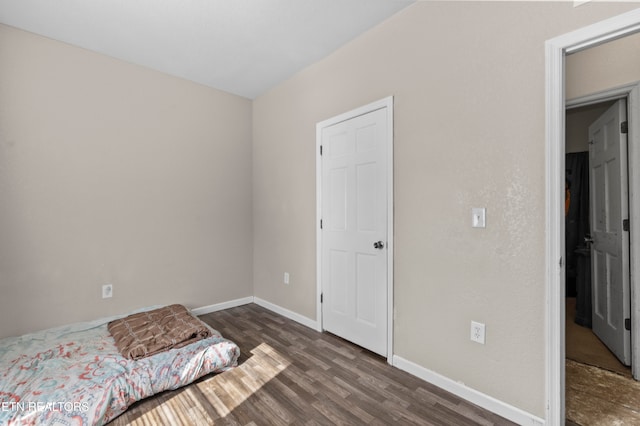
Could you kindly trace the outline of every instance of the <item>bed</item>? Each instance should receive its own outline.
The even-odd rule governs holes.
[[[118,318],[114,317],[44,330],[18,337],[0,339],[0,425],[102,425],[115,418],[135,402],[163,391],[179,388],[209,373],[222,372],[236,366],[240,351],[236,344],[222,337],[219,332],[202,323],[210,332],[210,336],[185,345],[134,359],[121,355],[107,325]],[[152,308],[141,310],[146,313]]]

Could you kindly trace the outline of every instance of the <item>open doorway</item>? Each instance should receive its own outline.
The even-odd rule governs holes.
[[[623,222],[628,224],[629,213],[628,208],[627,125],[621,125],[622,120],[627,121],[627,95],[617,99],[610,99],[585,105],[576,102],[565,113],[565,178],[566,184],[565,207],[565,298],[566,305],[565,340],[566,362],[566,414],[568,421],[583,425],[602,423],[593,416],[607,416],[607,420],[637,420],[627,403],[612,396],[616,394],[630,396],[633,401],[640,397],[640,385],[633,380],[631,366],[630,330],[626,329],[624,319],[630,316],[630,279],[628,226],[625,230]],[[610,127],[605,138],[610,137],[623,142],[617,149],[625,155],[606,154],[605,169],[615,171],[608,173],[605,191],[607,196],[602,196],[602,151],[603,138],[599,136],[605,126]],[[607,254],[604,262],[594,238],[600,240],[608,238],[626,249],[617,246],[614,256]],[[611,238],[603,236],[598,229],[598,222],[611,226]],[[614,273],[603,272],[603,266],[617,265],[618,270]],[[609,335],[609,326],[603,331],[603,321],[607,327],[612,320],[617,324],[613,326],[613,337]],[[611,211],[600,203],[612,203],[616,207]],[[625,218],[599,217],[601,216],[622,216]],[[612,293],[618,296],[605,301]],[[614,116],[624,113],[623,118]]]
[[[640,243],[640,201],[638,183],[640,169],[640,80],[568,100],[565,104],[563,150],[563,180],[564,192],[562,244],[564,248],[564,259],[562,306],[571,310],[575,307],[575,313],[564,311],[561,319],[573,318],[570,323],[563,322],[564,328],[577,324],[593,331],[609,350],[626,367],[631,366],[631,375],[640,381],[640,327],[638,327],[640,303],[640,274],[638,250]],[[608,369],[626,374],[627,368],[616,368],[615,361],[607,365]],[[566,328],[563,343],[573,341],[572,329]],[[640,41],[640,32],[626,37],[626,43]],[[613,248],[602,249],[602,240],[610,242]],[[568,70],[572,71],[572,65],[585,63],[569,61]],[[569,359],[576,356],[575,352],[567,353]],[[563,348],[568,352],[574,350],[573,346]]]
[[[594,245],[594,237],[597,233],[592,223],[599,219],[593,211],[594,205],[607,200],[613,204],[623,195],[628,206],[628,168],[624,157],[624,167],[617,167],[620,172],[606,180],[611,191],[619,195],[617,200],[607,198],[599,201],[593,198],[590,193],[599,191],[591,183],[599,183],[596,171],[600,168],[589,158],[595,155],[597,145],[590,136],[590,130],[605,117],[620,102],[626,113],[626,97],[619,100],[613,100],[566,109],[566,134],[565,179],[566,183],[565,210],[565,250],[566,266],[565,270],[566,302],[566,354],[569,359],[623,374],[631,377],[630,360],[628,345],[618,351],[614,347],[618,342],[611,342],[598,326],[593,326],[593,316],[596,315],[596,322],[604,316],[616,319],[617,323],[614,327],[629,341],[630,333],[625,327],[624,320],[629,317],[629,254],[628,237],[624,240],[625,250],[616,246],[616,251],[626,258],[619,265],[624,277],[616,277],[618,281],[616,289],[621,294],[610,300],[603,300],[610,292],[603,276],[595,277],[592,270],[602,269],[592,263],[592,250],[597,255]],[[628,223],[628,209],[625,204],[624,218],[620,221],[605,217],[603,222],[610,222],[616,235],[625,232],[623,222]],[[613,309],[618,316],[605,312],[599,312],[599,305]],[[593,287],[601,289],[601,294],[592,294]],[[591,302],[594,298],[600,300],[595,305]],[[609,212],[600,205],[599,210]],[[625,143],[627,134],[622,133]],[[618,243],[622,246],[622,237]]]

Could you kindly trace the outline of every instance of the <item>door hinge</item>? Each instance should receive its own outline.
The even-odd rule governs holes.
[[[625,329],[629,331],[631,330],[631,320],[630,318],[626,318],[625,321]]]
[[[320,145],[320,155],[323,155],[323,147],[324,146]]]
[[[628,121],[623,121],[625,122],[621,122],[620,128],[621,133],[626,134],[628,133]]]
[[[321,303],[323,303],[323,293],[321,293],[320,302]]]
[[[320,229],[323,229],[323,221],[324,220],[320,219]]]
[[[563,262],[563,257],[560,257],[559,263],[559,267],[562,268],[564,263]]]
[[[623,231],[629,231],[629,219],[624,219],[623,222]]]

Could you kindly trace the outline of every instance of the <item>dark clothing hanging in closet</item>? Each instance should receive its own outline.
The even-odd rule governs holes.
[[[590,234],[589,213],[589,165],[588,152],[566,154],[566,172],[567,206],[565,219],[566,239],[566,270],[567,296],[576,296],[576,315],[575,322],[580,325],[590,327],[592,323],[591,312],[592,307],[591,294],[591,266],[589,245],[585,243],[585,238]]]

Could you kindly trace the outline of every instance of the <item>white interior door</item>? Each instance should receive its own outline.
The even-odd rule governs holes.
[[[322,155],[321,160],[322,196],[322,246],[321,250],[322,324],[324,329],[383,356],[387,355],[387,198],[387,167],[388,127],[386,107],[333,124],[321,130]]]
[[[621,130],[621,123],[626,121],[626,100],[620,100],[595,121],[589,128],[590,204],[591,237],[593,241],[591,245],[593,319],[593,331],[625,365],[630,365],[631,358],[630,341],[630,331],[625,328],[625,319],[630,319],[629,250],[629,229],[623,225],[628,219],[628,183],[627,134]]]

